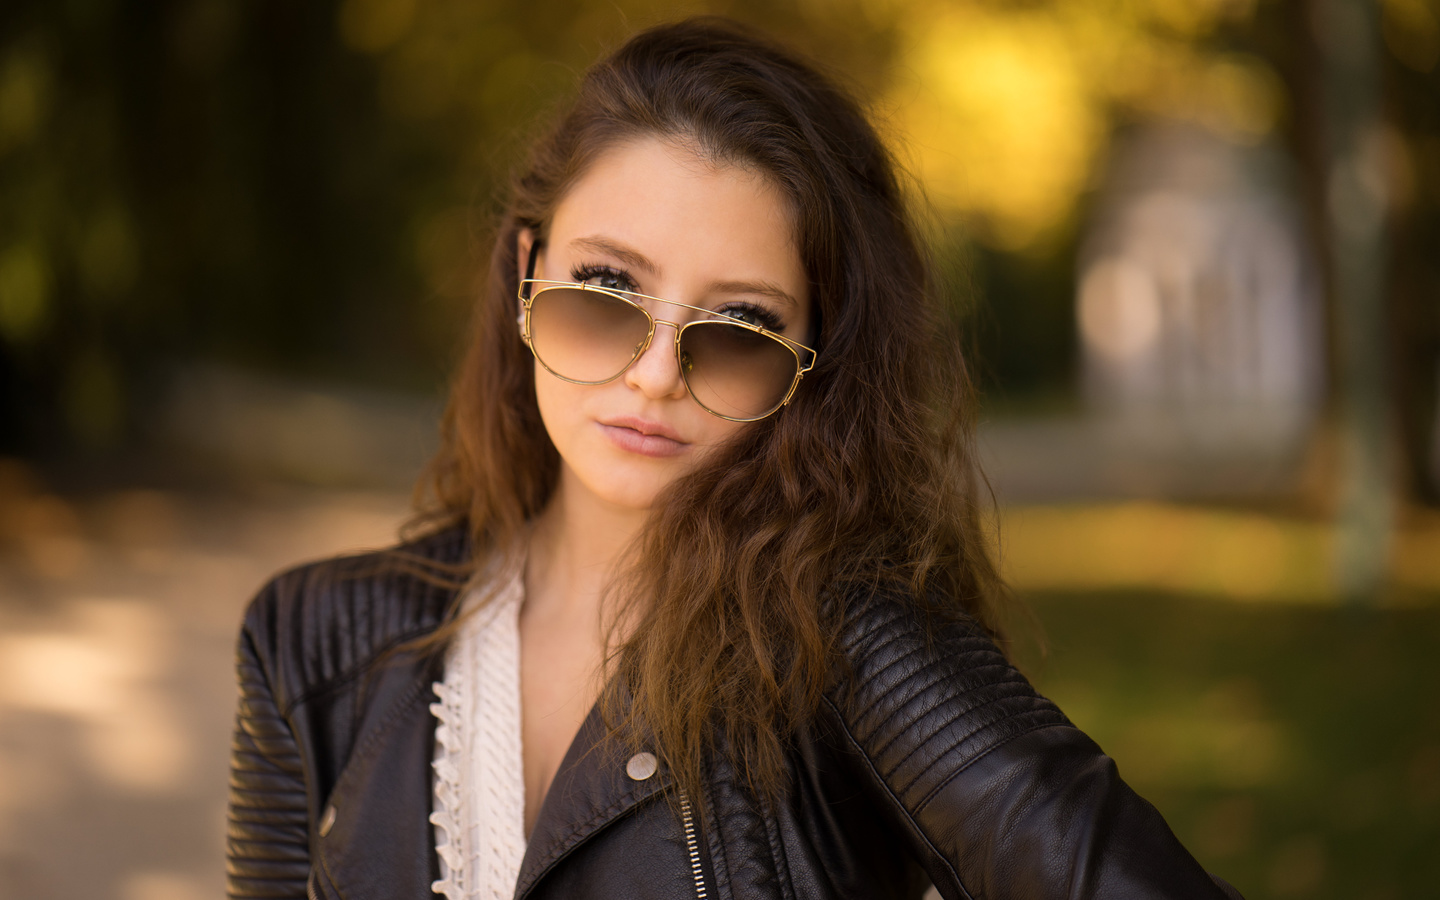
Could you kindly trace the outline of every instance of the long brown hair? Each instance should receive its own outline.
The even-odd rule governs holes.
[[[971,449],[973,396],[957,340],[944,339],[929,269],[891,156],[857,103],[810,63],[729,21],[703,18],[657,27],[637,35],[585,74],[575,99],[521,167],[499,226],[469,348],[452,384],[441,449],[428,470],[423,522],[468,526],[478,558],[517,545],[527,523],[544,508],[556,484],[560,460],[536,409],[533,362],[516,328],[517,234],[527,228],[543,239],[557,204],[600,152],[620,140],[643,135],[686,141],[716,161],[765,173],[790,201],[818,322],[818,362],[786,409],[743,430],[660,498],[612,591],[629,626],[610,649],[602,704],[618,734],[638,734],[640,721],[681,786],[697,799],[701,767],[719,732],[755,788],[772,796],[784,786],[783,742],[815,712],[836,668],[836,619],[848,598],[883,589],[911,598],[927,617],[970,615],[994,633],[996,599],[1002,592],[982,529],[985,508]]]

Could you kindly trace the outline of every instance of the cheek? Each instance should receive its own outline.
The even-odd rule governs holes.
[[[740,431],[750,426],[750,423],[737,423],[722,419],[701,411],[697,407],[698,415],[693,431],[694,443],[705,450],[725,442]]]
[[[574,421],[579,414],[581,397],[571,396],[579,387],[557,379],[537,363],[535,363],[534,381],[537,406],[546,429],[557,448],[564,450],[565,436],[574,430]]]

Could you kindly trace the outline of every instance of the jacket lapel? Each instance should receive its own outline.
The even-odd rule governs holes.
[[[543,877],[575,849],[642,802],[666,790],[671,784],[670,774],[662,764],[648,777],[636,779],[626,770],[632,754],[621,741],[607,737],[604,722],[597,704],[589,713],[568,750],[542,804],[522,862],[515,897],[520,900],[528,896]],[[643,774],[645,768],[637,767],[637,773]]]
[[[328,887],[321,895],[354,898],[430,897],[430,884],[438,876],[433,834],[427,820],[430,807],[430,763],[434,756],[434,720],[427,706],[434,697],[429,688],[439,668],[432,659],[418,662],[396,662],[384,668],[371,689],[368,719],[358,728],[359,738],[327,801],[312,853],[319,883]]]

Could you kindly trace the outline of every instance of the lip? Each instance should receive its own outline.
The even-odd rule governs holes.
[[[620,449],[646,456],[659,458],[674,456],[683,452],[690,445],[683,441],[675,430],[663,424],[628,416],[608,419],[599,423],[606,436]]]

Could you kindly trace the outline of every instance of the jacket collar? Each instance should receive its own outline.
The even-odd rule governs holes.
[[[638,805],[669,788],[672,782],[668,769],[660,764],[649,777],[635,779],[626,769],[633,757],[625,742],[608,736],[598,703],[589,713],[568,750],[542,804],[522,862],[515,895],[518,900],[523,900],[549,871],[577,848]],[[643,774],[644,767],[636,767],[637,774]]]

